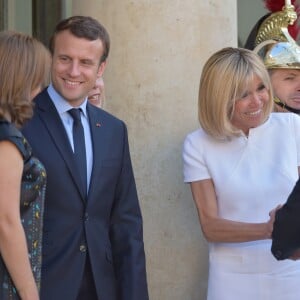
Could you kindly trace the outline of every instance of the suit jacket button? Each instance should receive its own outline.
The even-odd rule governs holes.
[[[80,249],[79,247],[80,252],[86,252],[86,246],[84,245],[80,245]]]

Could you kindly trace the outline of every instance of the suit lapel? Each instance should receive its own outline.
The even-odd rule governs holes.
[[[42,101],[38,101],[36,104],[38,113],[41,117],[42,123],[43,121],[55,145],[60,153],[66,164],[70,172],[70,176],[73,178],[74,182],[82,197],[85,201],[85,193],[82,188],[81,180],[77,169],[76,164],[73,158],[73,152],[70,144],[63,124],[57,111],[46,90],[43,93]]]

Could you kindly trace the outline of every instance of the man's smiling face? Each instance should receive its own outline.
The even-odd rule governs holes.
[[[105,67],[105,62],[100,63],[100,59],[103,54],[103,48],[102,41],[99,39],[92,41],[74,36],[70,31],[66,30],[56,34],[52,60],[51,77],[54,88],[59,94],[73,106],[79,106],[84,101],[87,96],[89,91],[94,87],[96,79],[103,74]]]

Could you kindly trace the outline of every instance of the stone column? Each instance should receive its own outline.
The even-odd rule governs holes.
[[[197,114],[198,89],[201,70],[204,63],[213,52],[225,46],[237,46],[237,13],[235,0],[211,0],[207,1],[191,0],[180,1],[160,0],[91,0],[87,1],[73,0],[73,14],[91,15],[105,25],[111,36],[111,51],[104,79],[106,86],[106,100],[105,109],[127,122],[133,164],[144,221],[144,232],[150,300],[204,300],[206,295],[207,277],[207,244],[202,235],[196,210],[192,198],[189,186],[183,183],[181,151],[185,135],[198,127]]]

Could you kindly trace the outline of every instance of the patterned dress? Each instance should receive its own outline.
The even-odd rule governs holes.
[[[42,257],[41,253],[42,237],[42,227],[46,181],[46,174],[45,169],[39,160],[32,156],[32,151],[30,146],[20,131],[11,124],[4,120],[0,120],[0,141],[7,140],[13,143],[18,149],[23,157],[24,165],[21,188],[20,210],[22,222],[24,228],[27,241],[28,253],[32,269],[38,288],[40,288],[41,270],[41,263]],[[9,274],[1,257],[0,258],[0,299],[7,300],[16,299],[20,299],[9,275]],[[0,176],[4,176],[0,171]]]

